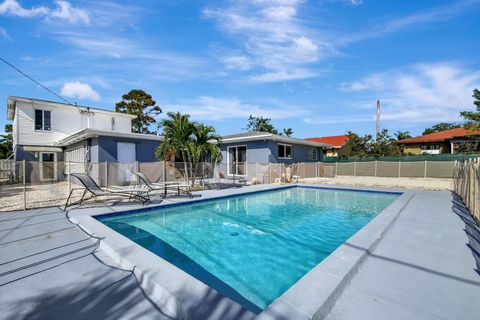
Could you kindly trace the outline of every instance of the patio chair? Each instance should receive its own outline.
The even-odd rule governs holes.
[[[167,193],[168,189],[172,189],[176,191],[177,195],[184,194],[190,197],[193,197],[193,194],[191,193],[191,189],[190,185],[186,184],[172,183],[160,183],[156,182],[156,183],[152,182],[141,172],[133,172],[150,191],[155,191],[160,190],[164,192],[164,196],[167,196]]]
[[[102,196],[117,196],[128,197],[130,201],[133,198],[142,201],[142,205],[143,204],[150,202],[149,191],[148,189],[134,188],[129,187],[125,188],[112,189],[99,187],[92,177],[87,174],[83,173],[72,173],[71,176],[76,178],[85,188],[82,196],[80,200],[76,202],[70,203],[70,205],[79,204],[81,205],[83,202],[85,200]],[[69,206],[69,201],[73,192],[76,189],[72,189],[67,199],[64,210]],[[87,192],[91,193],[91,197],[85,199]]]

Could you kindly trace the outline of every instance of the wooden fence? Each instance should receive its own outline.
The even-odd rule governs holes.
[[[480,224],[480,215],[479,192],[479,181],[480,177],[479,172],[480,163],[478,159],[470,160],[456,163],[454,171],[454,192],[460,197],[461,197],[467,207],[475,220]]]

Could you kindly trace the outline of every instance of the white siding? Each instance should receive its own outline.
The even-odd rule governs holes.
[[[93,110],[90,115],[90,119],[85,115],[81,115],[77,109],[73,107],[59,107],[55,105],[49,106],[44,104],[38,105],[17,101],[16,106],[16,116],[14,122],[14,136],[18,128],[18,136],[15,136],[16,143],[20,145],[33,145],[52,146],[54,142],[62,139],[88,126],[91,128],[108,131],[112,129],[111,124],[112,115],[115,118],[115,132],[131,133],[131,119],[126,116],[104,113]],[[51,131],[39,131],[34,129],[35,109],[51,110]]]

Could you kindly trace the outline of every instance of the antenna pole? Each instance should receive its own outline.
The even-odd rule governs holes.
[[[378,141],[378,139],[380,132],[380,100],[377,100],[376,117],[376,138]]]

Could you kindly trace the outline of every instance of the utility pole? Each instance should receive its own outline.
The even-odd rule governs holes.
[[[378,141],[378,138],[380,134],[380,100],[377,100],[376,117],[376,138]]]

